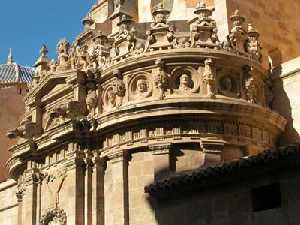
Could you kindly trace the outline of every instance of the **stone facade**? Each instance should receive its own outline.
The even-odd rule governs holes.
[[[254,24],[250,24],[239,10],[235,10],[228,18],[231,25],[225,34],[224,24],[220,24],[221,3],[182,1],[150,1],[116,0],[98,2],[83,20],[84,30],[72,44],[63,38],[57,43],[57,59],[49,59],[47,47],[43,46],[35,66],[35,74],[29,91],[25,97],[25,111],[20,125],[8,132],[9,138],[19,138],[18,143],[11,148],[12,154],[8,162],[10,176],[17,183],[3,183],[1,194],[16,192],[17,201],[0,210],[0,217],[10,212],[16,218],[4,221],[9,225],[105,225],[178,224],[181,220],[175,222],[169,217],[167,222],[158,220],[158,216],[171,209],[163,207],[156,213],[144,190],[145,186],[176,174],[238,160],[256,155],[268,149],[275,148],[287,124],[287,120],[272,109],[272,96],[269,71],[264,67],[260,35]],[[228,219],[219,203],[224,196],[216,194],[215,212],[221,214],[220,218]],[[176,204],[171,211],[180,215],[177,209],[187,211],[192,206],[188,203],[182,208],[182,204]],[[175,13],[179,4],[185,4],[188,18]],[[236,201],[243,201],[246,196],[243,189]],[[141,13],[149,2],[150,10],[141,17]],[[236,210],[238,203],[235,203],[231,212]],[[201,219],[195,224],[206,224]],[[235,195],[233,191],[227,201]],[[215,13],[211,6],[217,7]],[[212,224],[221,224],[217,220]],[[200,207],[206,203],[200,202]]]

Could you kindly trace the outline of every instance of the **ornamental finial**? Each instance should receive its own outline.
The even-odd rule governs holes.
[[[8,56],[7,60],[7,64],[11,64],[15,62],[14,61],[12,51],[12,47],[11,49],[10,47]]]

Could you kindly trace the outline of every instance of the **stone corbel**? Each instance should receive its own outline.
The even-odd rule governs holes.
[[[149,150],[152,151],[153,156],[154,168],[154,172],[155,180],[161,180],[169,176],[171,172],[171,159],[170,155],[172,146],[172,144],[168,143],[163,143],[161,144],[151,145],[149,146]]]
[[[151,145],[149,146],[149,150],[151,151],[153,155],[161,155],[170,154],[170,150],[172,146],[172,144],[168,143],[166,144],[161,144]]]
[[[32,139],[33,137],[36,133],[36,123],[31,122],[27,121],[22,125],[15,129],[10,131],[7,133],[7,137],[11,139],[14,139],[18,137],[26,139]]]
[[[218,164],[222,161],[222,154],[224,147],[224,143],[223,141],[211,140],[202,140],[201,143],[201,147],[205,156],[204,157],[204,163],[203,165],[204,167],[211,166]]]
[[[108,155],[108,159],[112,164],[120,162],[124,162],[127,161],[129,156],[127,152],[123,150],[117,150],[119,151],[115,151]]]

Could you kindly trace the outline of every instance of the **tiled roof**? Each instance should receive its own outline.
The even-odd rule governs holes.
[[[261,176],[278,171],[284,171],[289,169],[293,169],[300,165],[300,144],[294,144],[274,150],[269,150],[257,155],[231,162],[225,163],[215,166],[199,169],[192,171],[175,175],[161,181],[159,181],[145,187],[145,192],[154,197],[163,199],[172,197],[173,196],[178,196],[178,193],[183,194],[183,193],[188,194],[196,191],[198,192],[205,189],[216,186],[221,183],[231,183],[238,182],[242,180],[248,179],[252,176]]]
[[[32,78],[34,74],[34,72],[33,68],[22,66],[19,65],[15,63],[10,63],[12,64],[6,64],[0,65],[0,82],[17,83],[17,82],[22,83],[28,83],[32,81]]]

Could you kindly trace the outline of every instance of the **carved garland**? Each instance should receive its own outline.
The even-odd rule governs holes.
[[[41,218],[40,225],[67,225],[67,216],[64,210],[57,208],[49,211]]]

